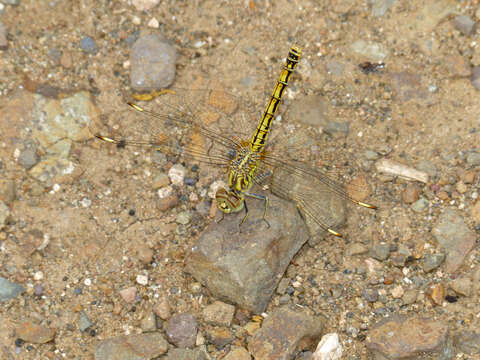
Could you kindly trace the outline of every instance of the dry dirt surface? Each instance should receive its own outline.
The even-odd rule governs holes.
[[[0,1],[0,225],[0,359],[111,359],[105,349],[137,342],[128,336],[147,334],[144,358],[189,358],[182,341],[172,334],[178,314],[189,314],[183,336],[193,335],[192,348],[213,359],[247,359],[255,356],[254,329],[260,325],[258,315],[265,317],[285,304],[323,318],[323,333],[338,333],[345,359],[369,359],[379,354],[374,337],[383,329],[374,326],[393,315],[435,320],[444,330],[442,339],[450,351],[444,358],[480,359],[480,348],[470,339],[480,338],[480,208],[479,191],[480,171],[480,5],[478,1],[421,0],[177,1],[94,0],[68,1]],[[325,236],[305,244],[289,264],[263,315],[220,304],[233,313],[226,321],[206,315],[205,307],[220,299],[184,270],[191,250],[208,225],[220,217],[210,194],[216,180],[226,180],[225,173],[197,162],[141,148],[118,148],[94,138],[92,132],[106,115],[113,115],[112,132],[129,133],[126,104],[135,92],[131,86],[131,49],[137,39],[149,34],[161,35],[178,51],[172,87],[196,111],[189,94],[198,93],[198,79],[227,90],[255,127],[291,46],[296,42],[302,49],[302,59],[279,109],[278,128],[290,130],[293,150],[301,144],[311,164],[327,166],[355,181],[348,193],[358,191],[379,209],[375,211],[348,205],[346,225],[338,229],[344,237]],[[316,346],[289,350],[290,358],[309,359]],[[141,105],[161,112],[154,100]],[[385,358],[398,358],[383,349]],[[176,179],[172,170],[180,171],[180,180]]]

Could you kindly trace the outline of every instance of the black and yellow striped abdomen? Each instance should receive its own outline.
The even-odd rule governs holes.
[[[285,64],[263,115],[251,140],[250,147],[252,152],[258,153],[263,151],[269,134],[274,116],[290,78],[299,61],[301,53],[301,49],[297,46],[293,45],[290,50]]]

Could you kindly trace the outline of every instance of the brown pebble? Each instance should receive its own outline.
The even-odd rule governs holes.
[[[385,285],[389,285],[393,283],[394,281],[394,276],[391,274],[387,274],[389,275],[386,275],[384,279],[384,283]]]
[[[463,193],[467,192],[468,188],[467,187],[463,181],[458,181],[456,185],[456,190],[461,194],[465,194]]]
[[[348,184],[347,184],[346,188],[348,195],[354,199],[359,201],[363,201],[368,198],[370,194],[370,190],[367,181],[366,177],[362,175],[360,175],[353,180]]]
[[[65,68],[71,68],[73,64],[73,60],[72,55],[70,52],[66,51],[64,52],[63,52],[60,58],[60,64]]]
[[[147,245],[143,244],[142,244],[137,247],[136,251],[138,259],[144,264],[148,265],[152,262],[154,254],[153,250],[148,247]]]
[[[174,207],[177,205],[179,200],[177,195],[171,195],[164,198],[158,200],[157,205],[157,209],[162,212],[166,212],[165,211]]]
[[[161,319],[163,320],[167,320],[170,318],[170,314],[171,312],[169,303],[167,297],[163,297],[158,300],[158,301],[153,308],[153,312]]]
[[[428,293],[428,294],[432,300],[436,305],[440,305],[442,304],[445,297],[445,287],[441,284],[435,284],[431,286],[430,287]]]
[[[412,184],[408,184],[404,190],[402,194],[402,200],[406,203],[411,204],[409,203],[413,203],[419,199],[419,195],[420,191],[418,187],[416,185]]]
[[[461,175],[461,180],[466,184],[470,184],[474,183],[476,175],[475,171],[469,170],[468,171],[464,171]]]
[[[16,329],[16,336],[27,342],[32,343],[41,344],[46,343],[54,339],[55,334],[54,330],[44,326],[34,324],[29,321],[23,323],[18,327]]]
[[[136,298],[137,291],[136,287],[128,287],[130,288],[125,288],[119,291],[120,295],[124,301],[128,303],[133,303],[135,300],[135,296]]]
[[[449,196],[447,192],[443,190],[441,190],[436,193],[436,194],[438,198],[445,201],[449,199]]]

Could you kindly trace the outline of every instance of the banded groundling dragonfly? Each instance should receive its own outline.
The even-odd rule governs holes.
[[[277,109],[301,56],[301,49],[294,44],[290,50],[265,110],[250,138],[242,134],[253,120],[248,108],[238,109],[238,101],[221,90],[200,91],[177,94],[175,90],[168,91],[160,97],[161,112],[153,112],[133,103],[128,103],[129,107],[140,116],[124,127],[127,133],[132,129],[132,134],[122,137],[100,133],[94,134],[98,139],[121,146],[146,147],[166,154],[179,155],[225,169],[228,181],[226,187],[217,189],[215,197],[218,209],[224,214],[245,211],[241,225],[248,216],[247,198],[253,198],[264,202],[264,220],[268,223],[268,196],[253,191],[255,184],[269,189],[273,194],[294,202],[305,219],[312,224],[336,236],[342,236],[335,228],[337,222],[328,212],[327,207],[318,200],[317,192],[327,192],[338,200],[348,200],[360,206],[375,209],[373,205],[356,200],[347,193],[340,181],[319,169],[289,158],[288,151],[270,149],[268,140]],[[206,96],[206,100],[199,100],[197,95]],[[214,122],[217,126],[210,126]]]

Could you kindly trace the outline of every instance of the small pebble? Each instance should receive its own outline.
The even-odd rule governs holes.
[[[387,260],[389,256],[390,252],[390,247],[388,244],[384,243],[379,243],[381,244],[375,244],[371,249],[371,256],[375,259],[381,261]]]
[[[136,297],[137,291],[136,287],[131,287],[127,288],[121,289],[119,293],[122,298],[125,302],[130,303],[130,304],[134,302]]]
[[[148,283],[148,276],[146,275],[140,274],[136,276],[136,282],[141,285],[146,286]]]
[[[176,164],[171,167],[168,172],[168,175],[172,184],[179,186],[183,186],[186,170],[184,166],[180,164]]]
[[[429,203],[425,198],[420,198],[420,199],[416,201],[411,205],[411,209],[417,213],[422,212],[428,207]]]
[[[161,297],[158,301],[153,308],[154,313],[160,318],[163,320],[168,320],[170,317],[170,312],[171,312],[169,303],[167,298],[165,297]]]
[[[97,53],[98,49],[98,48],[94,40],[91,38],[87,36],[86,36],[81,39],[80,44],[81,49],[86,53],[90,54],[94,54]]]
[[[439,254],[426,254],[424,258],[423,265],[423,270],[428,273],[439,267],[443,262],[445,259],[445,254],[441,253]]]
[[[420,191],[416,185],[412,184],[408,184],[402,193],[402,199],[405,203],[409,204],[413,203],[419,199],[419,195]]]

